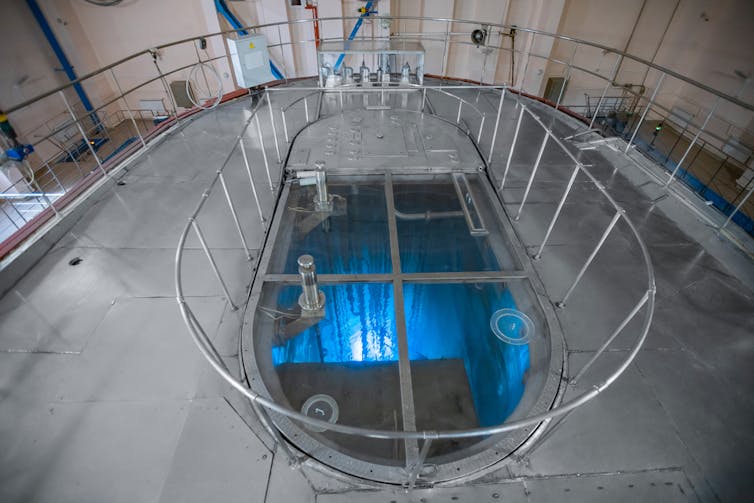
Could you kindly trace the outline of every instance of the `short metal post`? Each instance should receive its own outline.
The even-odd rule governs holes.
[[[505,98],[506,90],[508,88],[502,88],[501,95],[496,116],[495,124],[488,157],[487,163],[491,166],[493,152],[495,147],[503,103]],[[515,135],[514,134],[513,144],[515,144],[518,131],[519,126],[520,128],[521,118],[522,117],[520,114],[517,125]],[[510,156],[507,162],[510,163]],[[503,178],[503,182],[504,184],[505,174]],[[522,107],[521,114],[524,112]],[[481,127],[480,129],[480,137],[481,135]],[[507,166],[506,168],[506,174],[507,172]]]
[[[592,118],[589,125],[588,129],[592,129],[598,113],[603,103],[608,90],[613,83],[617,75],[620,64],[623,59],[622,55],[617,59],[614,67],[610,77],[602,93]]]
[[[120,85],[116,77],[113,68],[110,71],[114,82],[118,90],[120,97],[125,105],[127,111],[128,111],[130,119],[144,148],[146,148],[146,144],[144,139],[139,129],[134,117],[133,113],[130,108]]]
[[[685,151],[682,157],[678,162],[664,186],[666,188],[673,182],[678,171],[688,155],[696,143],[720,104],[722,98],[719,96],[714,105],[705,119],[705,120]]]
[[[199,226],[194,217],[190,217],[191,224],[194,229],[216,277],[219,282],[226,297],[233,311],[237,310],[238,308],[233,301],[232,298],[209,249]],[[208,192],[204,192],[203,197],[208,197]]]
[[[462,101],[459,96],[459,104],[458,108],[457,115],[456,123],[458,124],[460,121],[461,116],[462,108],[463,101]]]
[[[254,117],[256,126],[258,132],[258,136],[260,144],[264,163],[269,185],[271,192],[275,191],[274,190],[269,165],[265,148],[263,137],[259,120],[258,114],[255,113]]]
[[[570,384],[576,384],[577,382],[603,353],[634,317],[649,299],[650,291],[648,290],[642,297],[640,300],[611,335],[600,347],[596,352],[585,364],[580,370],[575,377],[570,380]]]
[[[298,302],[302,309],[306,311],[315,311],[323,308],[322,295],[319,290],[316,272],[313,256],[306,254],[300,256],[297,261],[298,265],[298,269],[301,279],[302,294],[300,296]]]
[[[244,163],[246,168],[255,202],[257,207],[260,220],[264,224],[265,220],[260,203],[254,181],[249,162],[247,156],[244,144],[242,138],[239,138],[239,144],[241,151]]]
[[[513,140],[509,151],[505,169],[503,175],[499,191],[502,191],[509,171],[513,155],[517,141],[523,116],[526,109],[522,104],[519,115],[519,116],[515,130]]]
[[[304,97],[304,104],[305,118],[306,124],[309,124],[309,113],[307,97]]]
[[[427,89],[425,86],[422,91],[422,99],[420,112],[423,113],[426,103],[426,99]]]
[[[567,198],[570,192],[578,174],[583,165],[577,164],[572,173],[564,193],[559,202],[558,205],[549,225],[543,240],[537,252],[533,257],[534,260],[539,260],[549,238],[554,228],[554,226],[561,212]]]
[[[483,130],[486,118],[486,114],[483,113],[481,119],[479,128],[476,141],[478,145],[481,140],[481,137]]]
[[[265,88],[265,93],[267,100],[270,119],[273,134],[274,144],[278,161],[278,163],[282,163],[276,130],[276,128],[271,100],[269,91]]]
[[[236,228],[238,232],[248,261],[251,261],[251,256],[236,210],[230,194],[222,171],[218,170],[217,173],[227,200]]]
[[[284,52],[282,39],[281,35],[280,24],[278,24],[277,27],[280,51],[281,51],[281,60],[283,67],[283,75],[286,85],[288,81],[288,73],[287,69],[285,52]]]
[[[111,176],[104,170],[103,166],[92,145],[92,142],[88,138],[84,130],[76,117],[65,96],[62,90],[57,92],[62,99],[69,113],[73,119],[82,137],[86,143],[98,166],[101,171],[105,177]]]
[[[550,130],[546,130],[546,132],[537,155],[532,171],[526,186],[520,206],[514,220],[519,221],[523,208],[527,199],[542,157],[551,134]]]
[[[627,153],[631,146],[649,110],[650,109],[663,82],[666,74],[662,73],[647,105],[641,116],[641,117],[623,153]]]
[[[751,179],[748,184],[752,186],[747,193],[731,214],[728,217],[722,225],[720,226],[719,231],[722,231],[728,224],[732,219],[736,213],[737,213],[750,197],[754,191],[754,184]]]
[[[284,138],[286,143],[289,143],[289,137],[287,127],[287,123],[285,114],[285,110],[281,107],[281,112],[283,128],[284,132]]]
[[[344,110],[343,94],[342,90],[343,89],[339,90],[339,101],[341,112],[341,114]]]
[[[574,282],[568,290],[561,301],[556,304],[559,308],[565,307],[567,300],[580,281],[586,271],[596,256],[621,216],[626,212],[621,208],[616,211],[610,223],[584,265],[578,274]]]
[[[558,97],[556,104],[556,110],[559,110],[560,103],[565,91],[565,89],[570,79],[570,74],[573,62],[578,45],[574,43],[574,48],[571,55],[565,74],[565,78]]]
[[[408,469],[408,486],[407,488],[409,493],[413,491],[417,479],[420,471],[428,455],[429,449],[433,441],[433,437],[426,437],[424,440],[417,459]]]

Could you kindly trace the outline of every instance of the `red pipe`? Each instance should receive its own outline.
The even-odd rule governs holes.
[[[305,9],[312,10],[314,25],[314,29],[315,47],[319,47],[320,43],[320,39],[318,19],[318,9],[316,3],[311,0],[306,1]]]

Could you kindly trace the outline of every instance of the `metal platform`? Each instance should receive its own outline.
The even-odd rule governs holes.
[[[524,456],[515,458],[478,480],[460,486],[418,489],[408,496],[401,488],[372,486],[319,470],[311,460],[292,468],[259,426],[251,422],[239,395],[220,380],[195,350],[176,307],[172,267],[178,235],[248,115],[249,103],[245,98],[189,120],[119,177],[124,185],[113,185],[47,255],[0,302],[0,501],[15,501],[365,501],[744,501],[752,492],[751,463],[754,384],[751,379],[754,291],[737,277],[750,278],[751,264],[732,244],[715,239],[714,232],[699,221],[675,218],[680,203],[671,198],[656,204],[644,191],[650,178],[632,164],[598,150],[578,153],[613,197],[629,211],[651,253],[657,280],[657,305],[649,340],[627,372],[601,396],[575,411],[563,424],[549,432]],[[567,308],[557,313],[561,327],[570,335],[567,357],[571,366],[579,369],[630,308],[646,282],[631,272],[642,264],[615,259],[633,246],[627,229],[617,226]],[[612,216],[613,209],[595,201],[593,184],[578,178],[549,244],[559,250],[533,262],[549,298],[560,298]],[[205,264],[199,241],[191,240],[184,254],[185,290],[196,315],[231,368],[235,368],[240,313],[230,310],[226,297]],[[571,168],[545,155],[528,195],[527,210],[511,225],[533,255],[555,210]],[[539,149],[542,134],[525,123],[502,197],[509,215],[515,215],[528,182],[530,161]],[[249,278],[251,266],[233,228],[201,222],[220,271],[226,277]],[[245,140],[264,217],[269,218],[274,203],[257,138],[251,134]],[[239,214],[247,215],[244,230],[253,257],[261,246],[264,228],[254,202],[230,182]],[[498,139],[500,156],[512,142],[517,116],[516,99],[504,103]],[[576,131],[577,123],[535,103],[528,103],[561,139]],[[607,371],[626,354],[620,341],[593,367],[593,372]],[[493,117],[496,103],[482,92],[458,93]],[[228,210],[222,198],[209,198],[205,206],[206,216],[228,219]],[[269,131],[264,130],[272,180],[280,178]],[[243,298],[249,284],[229,282],[230,297]],[[491,173],[499,180],[507,159],[492,158]],[[430,100],[436,109],[452,106],[437,98]]]

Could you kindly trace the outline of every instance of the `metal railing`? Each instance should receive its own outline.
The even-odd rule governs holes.
[[[265,213],[260,204],[255,180],[246,155],[243,140],[252,124],[260,117],[262,105],[267,106],[271,118],[274,114],[272,97],[286,93],[307,93],[288,104],[278,107],[286,124],[285,115],[302,111],[291,104],[305,102],[311,95],[312,88],[280,87],[268,89],[258,102],[219,169],[182,232],[176,256],[175,274],[177,300],[184,319],[198,348],[216,371],[232,386],[250,400],[260,420],[293,462],[297,462],[293,453],[289,451],[269,416],[270,411],[322,431],[328,431],[367,438],[422,441],[417,459],[406,459],[406,486],[412,489],[424,464],[432,441],[446,439],[479,438],[535,426],[566,414],[597,396],[614,382],[633,361],[646,339],[654,310],[654,275],[648,250],[628,215],[590,171],[569,150],[563,141],[522,100],[518,104],[519,110],[517,132],[524,117],[539,126],[544,136],[514,220],[522,215],[545,148],[550,143],[574,166],[551,221],[533,258],[538,259],[545,253],[557,253],[557,246],[548,250],[548,242],[578,174],[582,174],[595,185],[604,199],[615,211],[610,223],[601,233],[601,237],[557,305],[562,309],[574,293],[602,247],[619,222],[626,225],[638,246],[646,275],[646,289],[618,326],[612,331],[592,357],[566,385],[576,384],[638,314],[643,310],[643,323],[626,356],[607,377],[571,399],[546,412],[491,427],[445,431],[386,431],[321,421],[286,407],[250,389],[245,382],[234,377],[214,346],[190,306],[183,289],[182,268],[183,251],[192,232],[198,240],[221,288],[233,309],[243,304],[242,299],[232,299],[225,279],[220,273],[198,220],[209,197],[221,188],[243,248],[250,260],[249,248],[236,210],[224,180],[226,169],[244,170],[248,176],[250,194],[254,199],[266,234],[269,230],[271,209]],[[466,109],[473,115],[477,114],[482,126],[477,134],[465,130],[471,141],[481,138],[485,115],[468,101],[453,94],[452,90],[498,92],[499,102],[494,121],[490,118],[485,122],[496,129],[484,135],[490,139],[489,160],[493,158],[498,127],[506,95],[520,99],[505,87],[495,86],[414,86],[384,90],[349,88],[330,90],[315,88],[317,92],[340,96],[347,93],[417,93],[418,112],[424,112],[426,91],[440,93],[457,101],[459,106],[445,120],[462,128],[462,114],[455,111]],[[505,181],[518,142],[514,138],[499,187],[500,193],[506,185]],[[277,182],[268,181],[276,194],[282,189],[282,173]],[[242,153],[242,162],[231,162],[238,149]],[[278,136],[275,123],[271,122],[273,138]],[[266,160],[268,155],[264,147],[260,144],[262,156]],[[343,99],[334,112],[342,113]],[[304,121],[303,129],[317,118]]]
[[[271,210],[266,213],[259,196],[259,177],[254,176],[246,142],[255,136],[266,172],[262,180],[274,195],[281,189],[272,174],[260,121],[269,121],[278,162],[285,158],[277,133],[272,87],[262,94],[181,234],[176,256],[176,295],[184,319],[200,351],[219,374],[250,401],[261,420],[283,449],[285,445],[269,419],[270,411],[325,430],[371,438],[423,441],[418,459],[407,460],[406,484],[413,487],[432,441],[440,439],[482,437],[536,425],[564,415],[597,396],[620,376],[635,358],[646,339],[654,307],[654,275],[648,250],[627,214],[592,173],[570,151],[567,144],[520,98],[511,148],[507,152],[499,189],[505,189],[523,120],[532,121],[542,130],[542,141],[513,220],[522,216],[546,148],[556,148],[573,166],[553,216],[533,258],[538,259],[545,253],[557,253],[547,245],[579,173],[592,182],[615,213],[571,284],[558,303],[564,308],[616,226],[622,223],[636,239],[646,271],[646,289],[626,316],[571,382],[575,384],[642,310],[644,314],[642,326],[624,359],[609,376],[586,391],[547,412],[488,428],[435,432],[383,431],[318,421],[260,396],[232,375],[208,337],[184,296],[181,270],[183,251],[190,235],[195,235],[231,307],[240,307],[242,299],[233,299],[198,220],[210,195],[221,193],[247,258],[251,260],[250,246],[244,232],[244,224],[229,190],[225,175],[227,169],[244,169],[261,224],[267,227]],[[118,91],[92,111],[79,112],[66,94],[73,82],[6,110],[11,121],[22,116],[32,106],[56,104],[48,109],[66,112],[79,135],[83,149],[72,156],[71,146],[49,147],[59,130],[55,128],[33,143],[38,152],[51,151],[49,155],[33,158],[25,164],[32,173],[47,171],[55,190],[36,184],[31,194],[43,210],[33,217],[25,219],[18,209],[16,197],[4,198],[0,207],[18,229],[3,250],[3,256],[46,221],[64,211],[67,205],[96,181],[107,177],[130,156],[149,147],[160,134],[182,122],[183,118],[202,110],[192,108],[180,111],[166,79],[170,76],[184,76],[197,64],[228,61],[228,54],[202,56],[197,48],[195,60],[160,61],[159,52],[185,45],[197,46],[199,41],[231,35],[235,29],[186,39],[142,51],[82,77],[76,82],[93,86],[97,79],[107,78]],[[442,51],[440,61],[429,61],[441,78],[454,78],[448,71],[453,50],[477,50],[479,46],[466,41],[471,30],[483,25],[489,34],[483,49],[489,49],[472,73],[484,82],[489,61],[504,54],[511,57],[511,65],[521,70],[508,85],[458,86],[465,90],[499,91],[500,97],[494,120],[470,102],[454,93],[454,86],[409,86],[411,92],[422,93],[420,112],[425,110],[426,92],[437,93],[457,101],[457,110],[444,120],[458,125],[472,118],[479,121],[478,129],[466,132],[484,154],[480,157],[490,171],[498,153],[497,138],[505,96],[539,95],[528,88],[529,69],[537,60],[562,67],[567,84],[580,75],[605,81],[605,87],[587,124],[592,129],[611,87],[615,86],[621,63],[627,59],[646,66],[647,73],[654,72],[657,81],[649,97],[633,90],[641,114],[628,124],[626,152],[642,141],[642,125],[664,111],[669,118],[672,110],[656,98],[666,79],[675,79],[713,97],[703,123],[686,131],[697,131],[690,140],[687,155],[699,141],[718,146],[723,137],[706,129],[722,104],[751,115],[754,106],[739,99],[630,54],[598,44],[541,31],[516,27],[515,31],[529,40],[515,49],[504,46],[504,32],[512,27],[468,20],[408,17],[385,19],[391,22],[424,21],[446,27],[444,31],[415,33],[396,29],[392,39],[417,39]],[[90,116],[99,111],[122,118],[118,125],[127,127],[133,141],[120,152],[103,150],[92,135],[100,133]],[[296,133],[288,130],[290,113],[299,113],[298,103],[304,104],[305,126],[320,118],[319,104],[311,112],[309,99],[328,91],[342,97],[344,93],[363,93],[366,89],[346,87],[325,91],[319,88],[290,104],[279,107],[285,143],[289,143]],[[148,88],[165,100],[169,117],[158,125],[137,119],[135,101],[140,90]],[[277,28],[278,42],[269,44],[270,50],[282,53],[286,46],[314,47],[313,40],[283,41],[279,28],[312,21],[304,19],[250,27],[252,33]],[[616,59],[608,76],[578,63],[579,51],[597,50]],[[569,60],[533,51],[537,37],[573,45]],[[117,72],[134,64],[154,68],[154,75],[123,89]],[[54,161],[62,155],[75,159],[79,174],[64,182]],[[741,211],[754,190],[754,185],[742,194],[726,220],[718,225],[722,232],[736,213]],[[581,90],[563,87],[554,107],[568,112],[561,103],[569,92],[578,95]],[[668,178],[666,187],[671,186],[684,164],[686,154]],[[322,18],[319,23],[341,23],[358,18]],[[290,63],[283,68],[288,77],[302,77]],[[399,88],[384,88],[368,91],[382,94],[407,91]],[[491,128],[489,145],[481,141],[487,128]],[[235,166],[230,161],[240,153],[243,162]],[[268,107],[268,117],[259,117],[262,106]],[[12,211],[17,211],[25,223],[12,218]],[[308,93],[310,89],[285,88]]]
[[[477,69],[467,68],[464,74],[454,76],[485,81],[490,60],[500,66],[511,66],[509,87],[534,95],[540,95],[541,83],[529,89],[530,70],[538,62],[550,65],[547,76],[560,66],[565,82],[554,105],[563,111],[563,98],[577,108],[581,106],[568,97],[584,95],[583,90],[593,91],[595,80],[605,82],[604,90],[591,114],[590,128],[599,116],[609,89],[620,87],[626,95],[636,99],[638,109],[646,110],[637,120],[633,117],[623,135],[629,141],[627,150],[634,146],[656,160],[656,152],[649,148],[641,133],[645,120],[672,122],[675,113],[656,96],[662,84],[672,80],[706,96],[707,101],[699,104],[702,125],[687,124],[679,130],[689,144],[689,153],[699,145],[724,161],[725,169],[718,170],[700,186],[701,175],[690,180],[689,174],[698,170],[699,160],[687,170],[688,155],[672,166],[664,184],[667,189],[678,177],[686,182],[703,201],[713,201],[722,214],[715,222],[723,235],[735,239],[725,228],[732,219],[748,229],[754,212],[753,183],[746,184],[741,191],[718,194],[718,187],[748,169],[745,162],[738,162],[719,152],[728,140],[723,135],[742,131],[754,115],[754,105],[739,99],[743,87],[732,94],[722,92],[646,60],[604,45],[538,30],[458,19],[417,17],[379,17],[392,24],[392,39],[418,40],[442,55],[439,61],[428,60],[427,69],[449,78],[453,51],[479,51]],[[60,128],[52,126],[38,138],[40,126],[25,127],[20,136],[38,152],[24,162],[24,170],[2,193],[32,193],[44,203],[38,215],[20,212],[14,199],[5,198],[0,207],[0,227],[12,229],[1,236],[0,257],[6,255],[43,224],[57,215],[94,181],[113,169],[169,127],[180,123],[180,117],[199,111],[191,108],[181,110],[167,82],[168,78],[185,78],[196,64],[229,61],[224,44],[211,55],[212,43],[234,34],[236,30],[225,31],[183,39],[143,50],[83,76],[75,81],[8,108],[6,112],[12,122],[25,123],[31,109],[49,110],[51,114],[38,120],[43,125],[62,112],[71,118],[64,128],[77,132],[66,142],[55,141]],[[248,27],[250,33],[264,33],[271,39],[269,47],[272,54],[282,59],[286,77],[303,77],[293,62],[286,60],[285,50],[295,47],[314,50],[314,40],[289,40],[283,37],[281,28],[310,23],[310,18]],[[646,69],[645,83],[654,72],[657,81],[650,98],[643,93],[644,85],[621,86],[616,81],[622,64],[629,61]],[[80,84],[86,89],[111,88],[110,99],[102,100],[93,111],[85,111],[67,95],[74,84]],[[161,102],[168,116],[152,121],[142,119],[135,101],[144,89]],[[563,45],[564,59],[553,53],[537,53],[537,39]],[[591,68],[589,61],[581,62],[597,52],[601,63],[615,58],[609,74]],[[483,45],[472,44],[469,37],[472,30],[483,27],[488,33]],[[119,119],[116,126],[101,126],[92,117],[100,112]],[[359,17],[319,18],[320,26],[356,21]],[[128,85],[135,67],[142,71],[153,67],[154,73]],[[726,116],[744,114],[735,127],[714,113],[724,109]],[[412,21],[431,25],[422,32],[407,31],[404,26]],[[506,46],[512,31],[521,39],[515,48]],[[723,131],[710,131],[711,125],[724,123]],[[579,77],[591,80],[576,88]],[[185,52],[193,53],[195,57],[187,58]],[[60,159],[70,160],[61,166]]]

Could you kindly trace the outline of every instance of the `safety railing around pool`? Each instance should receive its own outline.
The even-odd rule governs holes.
[[[271,218],[285,179],[284,165],[277,175],[270,175],[268,149],[264,145],[259,123],[260,117],[269,117],[278,160],[286,157],[277,143],[278,132],[275,117],[280,117],[283,124],[301,124],[295,132],[287,131],[283,143],[292,145],[297,133],[319,119],[321,106],[310,118],[308,111],[302,123],[303,104],[314,95],[309,88],[283,87],[269,89],[260,97],[215,175],[181,233],[175,264],[176,297],[183,317],[198,348],[213,368],[234,388],[249,400],[260,421],[293,463],[300,462],[273,423],[269,413],[281,415],[320,431],[328,431],[367,438],[422,442],[415,456],[406,458],[404,485],[410,490],[416,483],[433,441],[447,439],[478,438],[537,426],[557,418],[563,418],[607,389],[630,365],[646,340],[653,315],[655,298],[655,277],[647,248],[628,214],[584,164],[578,160],[564,143],[524,100],[504,86],[412,86],[387,90],[370,88],[318,89],[319,100],[326,96],[337,98],[350,93],[411,93],[417,95],[415,112],[426,113],[427,95],[435,92],[459,102],[444,120],[462,129],[479,150],[481,161],[489,173],[488,160],[505,150],[495,150],[503,105],[506,99],[515,100],[517,107],[516,128],[497,189],[500,195],[505,187],[514,154],[520,144],[519,133],[523,121],[531,121],[543,135],[527,180],[523,197],[511,218],[516,221],[525,211],[527,200],[548,146],[572,167],[553,215],[533,257],[536,261],[544,254],[559,254],[559,246],[548,246],[549,239],[558,223],[577,176],[582,175],[596,187],[603,201],[615,210],[609,224],[595,233],[600,236],[567,288],[558,299],[557,306],[567,310],[567,300],[580,293],[579,286],[608,238],[619,224],[629,231],[646,277],[646,287],[617,327],[605,337],[598,349],[574,375],[567,375],[563,384],[572,387],[581,382],[592,365],[602,357],[639,313],[643,313],[642,320],[625,355],[606,376],[548,411],[490,427],[445,431],[386,431],[318,420],[282,405],[258,393],[229,369],[191,305],[191,299],[184,290],[183,257],[193,238],[206,255],[207,263],[233,311],[246,304],[249,297],[233,297],[227,278],[221,272],[204,231],[222,225],[216,218],[201,222],[204,208],[213,197],[228,208],[226,228],[232,226],[247,260],[253,264],[250,244],[247,239],[248,230],[253,227],[248,214],[241,214],[237,209],[239,196],[253,199],[258,212],[256,216],[266,237],[270,228]],[[485,120],[485,114],[466,100],[456,96],[452,90],[493,93],[498,101],[495,116]],[[233,180],[246,179],[249,186],[245,189],[235,185],[233,198],[226,179],[234,170]],[[259,185],[265,181],[271,194],[266,205],[261,202]],[[250,264],[248,277],[235,279],[248,286],[257,268]],[[468,127],[466,121],[479,120],[479,130]],[[340,100],[331,113],[340,113],[344,102]],[[257,156],[251,162],[248,152],[251,147]],[[248,144],[250,138],[256,138],[254,146]],[[347,105],[352,108],[356,102],[352,99]],[[482,145],[476,141],[484,136]],[[457,111],[467,110],[466,116]],[[298,115],[295,121],[289,115]]]
[[[754,106],[741,98],[752,79],[742,73],[740,86],[726,93],[638,57],[604,45],[532,29],[469,20],[420,17],[371,17],[388,27],[383,36],[361,32],[357,39],[419,41],[426,47],[425,73],[489,84],[504,83],[511,88],[537,97],[565,112],[587,110],[584,122],[604,135],[625,138],[625,153],[635,148],[668,171],[656,181],[669,194],[718,208],[720,217],[705,215],[722,235],[740,243],[739,235],[727,227],[732,220],[750,234],[754,231],[754,179],[749,168],[751,149],[741,140],[754,116]],[[17,126],[22,145],[34,150],[13,154],[18,161],[6,163],[0,203],[0,257],[4,257],[31,237],[47,222],[65,215],[71,203],[98,181],[123,164],[126,159],[144,149],[170,127],[179,126],[186,117],[216,103],[218,94],[231,98],[245,91],[223,83],[231,66],[224,37],[235,37],[236,29],[189,38],[143,50],[60,87],[5,109],[10,123]],[[249,27],[248,32],[267,35],[271,56],[280,61],[285,81],[312,75],[317,41],[306,38],[296,40],[289,31],[293,26],[313,23],[309,18]],[[358,21],[359,17],[317,19],[322,30]],[[85,108],[72,91],[78,85],[94,97],[94,106]],[[642,74],[641,83],[620,83],[629,62],[632,74]],[[551,90],[545,88],[544,76],[555,80]],[[679,190],[674,182],[681,180],[690,190]],[[292,58],[292,49],[304,51],[301,58]],[[616,90],[629,99],[610,99]],[[472,42],[474,29],[484,34]]]

